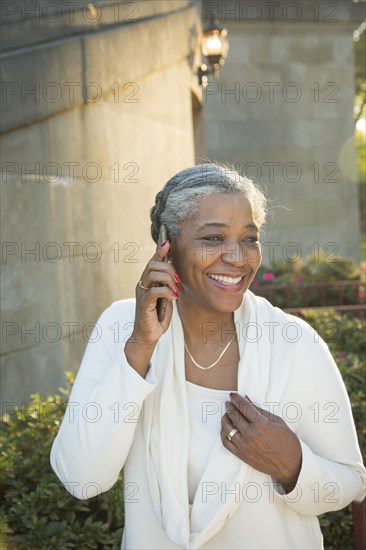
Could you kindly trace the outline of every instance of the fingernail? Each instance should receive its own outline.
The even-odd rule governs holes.
[[[175,292],[173,292],[174,297],[179,298],[179,294]]]
[[[181,282],[181,280],[177,272],[174,272],[174,278],[177,280],[175,281]]]
[[[175,285],[176,291],[179,292],[179,288],[178,285]]]
[[[166,241],[161,244],[161,248],[165,246],[168,242],[168,240]]]
[[[250,399],[248,395],[244,396],[249,400],[250,403],[253,403],[251,399]]]

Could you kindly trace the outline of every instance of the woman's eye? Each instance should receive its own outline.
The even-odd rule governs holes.
[[[249,244],[254,244],[258,245],[259,243],[259,242],[257,238],[258,237],[246,237],[248,238],[244,239],[244,242],[251,243]]]
[[[253,236],[254,237],[247,237],[244,239],[243,240],[244,243],[250,244],[259,245],[259,243],[258,238]],[[203,240],[211,242],[218,242],[223,240],[224,239],[220,236],[207,236],[209,237],[205,237]]]
[[[205,238],[204,239],[204,240],[212,242],[218,241],[216,240],[221,240],[221,237],[217,236],[209,236]]]

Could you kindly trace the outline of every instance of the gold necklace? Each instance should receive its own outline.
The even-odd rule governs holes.
[[[184,344],[185,348],[194,365],[203,370],[207,370],[210,369],[216,365],[220,360],[229,347],[233,340],[236,334],[235,331],[234,333],[227,345],[225,347],[216,361],[207,367],[204,367],[198,364],[193,357],[190,352],[184,340]]]

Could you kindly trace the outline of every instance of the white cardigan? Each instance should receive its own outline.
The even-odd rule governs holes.
[[[227,390],[215,389],[200,386],[187,381],[186,385],[187,407],[189,412],[190,430],[190,438],[187,471],[189,502],[192,506],[196,495],[198,487],[205,470],[218,434],[221,430],[221,420],[226,411],[225,406],[225,402],[230,400],[229,391],[236,391],[236,387]],[[212,491],[212,487],[207,487],[206,490]]]
[[[222,444],[219,433],[196,493],[193,505],[189,505],[187,471],[190,435],[185,382],[183,330],[175,301],[170,326],[155,348],[145,380],[130,366],[124,353],[124,344],[132,331],[135,308],[135,299],[117,301],[102,313],[91,336],[72,390],[65,416],[51,451],[51,466],[69,492],[78,498],[85,499],[110,489],[115,483],[122,468],[124,476],[125,526],[121,549],[137,549],[316,549],[322,548],[322,537],[316,516],[328,511],[341,509],[353,500],[360,500],[364,497],[365,475],[348,397],[337,367],[325,343],[307,323],[281,311],[248,290],[240,307],[233,313],[239,344],[238,393],[248,394],[256,404],[281,416],[300,439],[303,455],[302,466],[297,486],[286,496],[269,476],[253,469],[228,451]]]

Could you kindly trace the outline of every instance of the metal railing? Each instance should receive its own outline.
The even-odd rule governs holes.
[[[365,550],[366,546],[366,537],[365,514],[365,499],[361,502],[352,502],[353,529],[355,550]]]
[[[340,312],[352,312],[359,316],[366,311],[366,305],[365,301],[366,293],[366,281],[362,280],[347,281],[337,281],[310,283],[282,284],[263,284],[252,285],[251,290],[257,295],[266,298],[275,306],[281,307],[290,313],[297,313],[304,309],[317,309],[315,310],[333,309]]]

